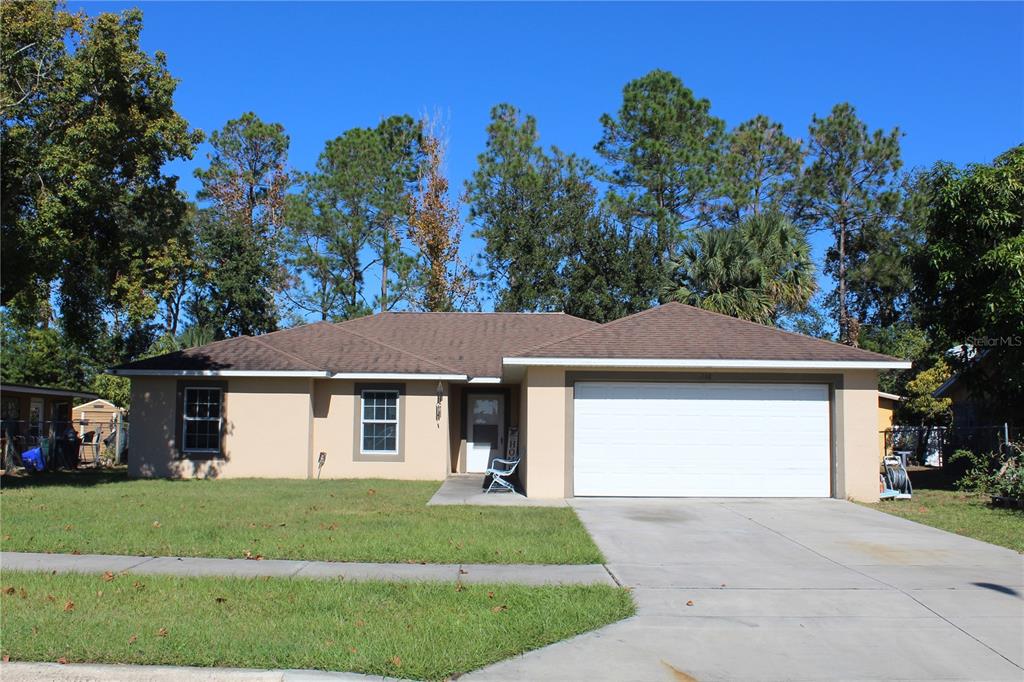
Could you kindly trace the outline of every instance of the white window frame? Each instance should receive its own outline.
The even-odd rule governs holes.
[[[379,389],[367,388],[360,391],[360,438],[359,442],[360,448],[360,454],[394,456],[400,453],[400,409],[401,402],[400,391],[393,389]],[[393,423],[395,427],[395,450],[365,450],[365,427],[367,423],[375,424],[376,423],[389,424]],[[395,420],[385,419],[366,419],[365,414],[365,398],[367,393],[380,393],[393,394],[395,398]]]
[[[221,454],[221,449],[224,401],[223,390],[218,387],[198,386],[184,387],[182,407],[182,452],[192,454]],[[188,395],[189,391],[217,391],[220,409],[217,419],[217,440],[218,446],[214,448],[187,448],[188,439],[187,434],[189,421],[215,421],[209,417],[189,417],[188,412]]]

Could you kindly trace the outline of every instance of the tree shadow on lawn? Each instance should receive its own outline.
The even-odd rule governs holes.
[[[956,483],[963,474],[964,467],[958,467],[951,465],[937,468],[911,465],[908,469],[908,474],[914,490],[934,490],[957,491]]]
[[[23,489],[45,487],[64,487],[81,488],[110,483],[126,482],[130,480],[125,467],[113,468],[48,471],[34,474],[5,474],[0,485],[3,489]]]

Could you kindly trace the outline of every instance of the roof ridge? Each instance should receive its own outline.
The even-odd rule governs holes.
[[[561,315],[578,319],[584,319],[569,314],[563,311],[426,311],[404,310],[390,310],[376,313],[368,316],[364,316],[357,318],[352,318],[329,324],[334,324],[338,325],[367,317],[374,317],[384,315],[521,315],[525,316],[540,315]]]
[[[345,333],[376,344],[384,347],[410,356],[439,368],[458,375],[464,375],[465,372],[443,364],[412,352],[392,345],[377,339],[343,328],[341,323],[333,323],[335,328]]]
[[[299,361],[307,366],[317,370],[328,371],[326,368],[320,367],[306,359],[284,350],[273,346],[257,337],[246,337],[262,346],[281,354],[285,355]],[[288,328],[290,329],[294,329],[299,327]],[[286,330],[277,330],[280,331],[288,331]]]
[[[606,329],[624,321],[635,319],[668,307],[677,306],[703,313],[726,318],[731,321],[738,322],[757,327],[762,330],[769,330],[807,340],[828,344],[842,348],[848,351],[863,353],[891,360],[898,360],[898,358],[852,346],[791,331],[776,326],[766,325],[714,311],[676,301],[670,301],[603,324],[598,327],[526,349],[515,354],[521,356],[528,351],[535,351],[582,336],[589,333],[601,333]]]
[[[595,323],[597,326],[571,334],[565,337],[545,342],[536,346],[525,348],[513,354],[513,356],[518,356],[529,351],[535,351],[566,341],[579,337],[592,332],[599,332],[611,326],[628,319],[633,319],[663,307],[659,305],[604,323]]]
[[[512,352],[509,356],[512,357],[519,356],[527,352],[541,349],[547,346],[566,341],[588,333],[600,330],[606,323],[599,323],[588,320],[584,318],[574,318],[589,322],[595,325],[589,328],[572,333],[562,337],[558,337],[553,340],[547,340],[540,344],[519,349]],[[576,316],[567,316],[571,318]]]
[[[698,307],[676,301],[673,301],[662,305],[669,305],[674,304],[693,309],[700,312],[727,318],[731,320],[740,322],[761,328],[775,331],[800,338],[828,344],[846,349],[869,354],[892,360],[899,360],[899,358],[867,350],[856,346],[852,346],[828,339],[825,339],[787,330],[778,326],[764,325],[753,321]]]

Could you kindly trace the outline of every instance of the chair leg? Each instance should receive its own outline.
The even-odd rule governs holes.
[[[514,488],[511,483],[498,476],[493,476],[491,486],[497,485],[501,488],[510,492],[515,492]]]

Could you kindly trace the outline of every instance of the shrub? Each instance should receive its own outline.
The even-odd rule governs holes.
[[[950,462],[965,460],[968,468],[956,483],[959,490],[1015,498],[1024,500],[1024,464],[1020,455],[1020,445],[1009,444],[1000,452],[975,453],[968,450],[957,450],[950,458]]]
[[[994,485],[996,472],[1000,469],[999,458],[997,454],[992,452],[982,453],[976,453],[970,450],[959,449],[949,458],[949,462],[965,461],[967,467],[965,471],[957,481],[956,485],[959,490],[984,494],[990,493]]]
[[[1019,500],[1024,500],[1024,465],[1018,459],[1014,458],[1007,461],[999,473],[996,474],[994,485],[994,493],[1001,496],[1012,498]]]

